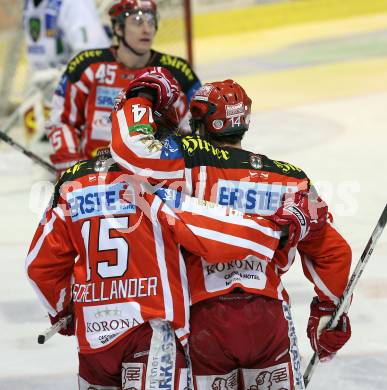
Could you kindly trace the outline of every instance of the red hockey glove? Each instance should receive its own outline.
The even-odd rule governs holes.
[[[75,328],[74,317],[72,317],[72,318],[65,328],[62,328],[58,333],[65,336],[71,336],[75,335]],[[69,311],[63,311],[59,313],[54,317],[53,318],[50,314],[49,317],[50,321],[52,325],[55,325],[59,320],[68,315],[71,314]]]
[[[126,97],[137,96],[140,91],[145,91],[151,94],[153,98],[153,110],[158,111],[166,110],[178,99],[180,92],[180,88],[178,83],[176,80],[167,69],[160,67],[148,67],[145,72],[141,74],[129,83],[126,93]]]
[[[318,354],[319,360],[323,362],[331,360],[339,349],[341,349],[351,336],[351,328],[349,319],[347,315],[343,314],[340,319],[336,328],[332,330],[324,329],[328,321],[329,321],[335,310],[335,305],[331,302],[320,302],[316,296],[310,306],[311,312],[307,327],[307,335],[309,339],[313,350]]]
[[[298,192],[296,193],[288,193],[284,194],[282,207],[279,208],[274,215],[266,217],[265,218],[270,219],[282,227],[284,227],[287,234],[287,241],[285,245],[282,249],[288,250],[292,247],[296,246],[298,242],[306,237],[310,231],[316,232],[322,228],[326,222],[328,213],[328,207],[320,198],[318,203],[312,200],[309,194],[304,192]]]

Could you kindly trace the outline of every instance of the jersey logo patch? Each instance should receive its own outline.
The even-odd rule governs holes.
[[[67,196],[67,201],[70,207],[70,216],[73,222],[83,219],[98,216],[104,216],[135,213],[136,209],[134,201],[134,197],[132,197],[131,202],[127,201],[128,187],[126,183],[117,183],[115,184],[91,186],[70,192]],[[125,192],[125,199],[123,199],[123,194]]]
[[[96,96],[96,107],[107,108],[112,108],[114,107],[115,99],[120,91],[121,91],[121,88],[115,88],[99,86],[97,87]]]
[[[41,30],[41,22],[39,18],[30,18],[29,21],[29,32],[31,37],[34,42],[37,42],[40,36]]]
[[[240,211],[252,214],[269,215],[274,214],[281,204],[282,196],[285,192],[297,192],[298,188],[296,183],[288,183],[288,185],[280,184],[261,183],[242,181],[218,180],[217,197],[217,201],[220,205],[231,206]]]
[[[172,138],[167,138],[164,144],[162,149],[160,158],[163,159],[175,159],[183,157],[182,153],[179,146],[176,141]]]
[[[220,160],[227,160],[230,158],[230,154],[227,150],[216,147],[207,141],[199,137],[193,136],[187,136],[182,139],[182,147],[188,154],[190,156],[194,155],[197,151],[203,151],[211,154],[216,157]]]

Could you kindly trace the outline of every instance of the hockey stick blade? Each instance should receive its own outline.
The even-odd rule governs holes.
[[[54,335],[60,331],[62,329],[66,328],[68,324],[71,320],[72,319],[72,315],[68,315],[68,316],[62,318],[55,324],[49,328],[45,331],[38,335],[38,344],[43,344]]]
[[[375,247],[377,242],[385,227],[387,222],[387,203],[372,233],[356,267],[352,274],[348,283],[332,317],[327,325],[328,330],[336,327],[340,318],[343,313],[348,311],[350,299],[357,283]],[[305,389],[308,385],[312,375],[319,362],[317,353],[314,353],[306,369],[303,377],[304,379]]]
[[[2,140],[31,159],[35,162],[54,174],[56,171],[54,167],[54,166],[45,161],[41,158],[15,141],[10,137],[2,131],[0,129],[0,139]]]

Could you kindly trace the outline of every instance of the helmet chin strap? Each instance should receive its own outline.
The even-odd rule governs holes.
[[[140,57],[145,55],[148,52],[142,53],[136,50],[126,41],[125,37],[119,37],[120,40],[126,48],[130,50],[131,52]]]

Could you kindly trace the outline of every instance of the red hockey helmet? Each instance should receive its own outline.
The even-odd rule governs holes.
[[[248,130],[250,120],[251,106],[251,100],[241,86],[233,80],[228,79],[224,81],[204,84],[195,94],[192,99],[190,105],[190,109],[193,121],[198,121],[204,124],[206,131],[220,136],[238,134],[242,134]]]
[[[157,6],[155,0],[116,0],[113,4],[109,10],[109,15],[113,23],[113,24],[117,22],[123,24],[126,17],[131,14],[135,13],[139,11],[154,13],[157,22]]]

